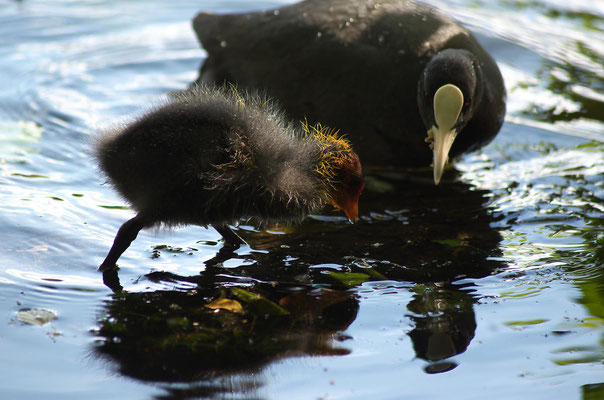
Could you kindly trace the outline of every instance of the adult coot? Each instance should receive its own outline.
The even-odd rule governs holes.
[[[498,132],[504,119],[506,94],[502,77],[496,63],[469,31],[448,16],[433,8],[413,1],[389,0],[308,0],[296,4],[268,11],[223,15],[199,13],[194,20],[194,28],[208,56],[202,66],[199,82],[234,82],[242,88],[261,89],[279,101],[290,116],[296,119],[308,118],[311,123],[319,121],[346,132],[364,164],[396,166],[427,166],[433,157],[435,183],[439,181],[448,156],[454,157],[487,144]],[[434,150],[432,156],[426,139]]]
[[[163,224],[168,226],[194,224],[205,226],[212,225],[229,241],[237,241],[238,237],[226,225],[241,218],[255,218],[263,222],[300,220],[309,213],[317,212],[326,203],[342,209],[351,221],[358,216],[358,200],[363,188],[360,161],[346,140],[320,125],[291,125],[270,101],[260,97],[242,96],[238,92],[207,88],[198,88],[179,95],[174,99],[148,112],[127,126],[100,135],[95,147],[98,163],[116,189],[138,214],[122,225],[108,254],[99,269],[111,269],[142,228]]]

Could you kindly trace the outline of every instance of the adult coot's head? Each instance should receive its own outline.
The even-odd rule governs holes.
[[[434,181],[438,184],[449,156],[449,152],[457,136],[472,118],[482,100],[483,90],[483,77],[479,63],[475,56],[469,51],[461,49],[446,49],[436,54],[426,66],[423,73],[418,82],[418,103],[420,114],[426,126],[428,135],[427,141],[431,143],[433,154]]]

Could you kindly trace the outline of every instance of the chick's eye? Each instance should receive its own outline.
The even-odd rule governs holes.
[[[357,187],[363,184],[363,181],[361,177],[353,176],[348,176],[345,182],[346,185],[351,188]]]

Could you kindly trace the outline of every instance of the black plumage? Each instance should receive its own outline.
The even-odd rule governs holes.
[[[237,14],[219,15],[202,12],[193,21],[194,28],[208,55],[202,66],[198,82],[232,82],[243,88],[262,89],[279,101],[290,116],[296,119],[307,118],[311,122],[320,121],[346,132],[364,164],[396,166],[426,166],[435,158],[435,180],[440,179],[439,163],[485,145],[497,134],[504,120],[506,92],[501,74],[494,60],[469,31],[439,10],[414,1],[392,0],[308,0],[273,10]],[[432,146],[439,147],[432,155],[426,142],[426,131],[433,131],[435,109],[432,102],[438,88],[448,84],[457,85],[464,98],[451,91],[440,98],[454,103],[449,112],[454,114],[460,101],[463,109],[447,140],[457,137],[450,150],[433,139],[433,132],[428,133]]]
[[[358,199],[363,187],[360,162],[347,141],[320,125],[313,127],[288,122],[272,102],[259,96],[243,96],[236,91],[204,87],[193,89],[159,105],[124,127],[112,130],[99,136],[95,148],[99,165],[116,189],[138,214],[121,227],[110,252],[100,268],[104,270],[112,267],[141,229],[162,224],[167,226],[193,224],[204,226],[213,225],[228,240],[238,240],[226,225],[243,218],[254,218],[262,222],[298,221],[308,214],[316,212],[327,203],[343,209],[351,220],[356,220]]]

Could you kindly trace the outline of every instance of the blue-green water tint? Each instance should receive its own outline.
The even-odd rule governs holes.
[[[126,119],[170,91],[181,89],[194,80],[204,55],[190,27],[190,20],[199,10],[243,11],[280,5],[280,1],[75,2],[21,1],[0,4],[0,310],[1,398],[47,398],[184,398],[349,399],[448,398],[604,399],[604,203],[604,8],[594,1],[452,1],[435,3],[471,27],[499,62],[509,90],[508,117],[498,139],[480,152],[464,157],[438,187],[430,186],[430,172],[383,172],[371,178],[361,201],[362,220],[352,227],[334,213],[314,217],[299,227],[261,229],[243,224],[238,231],[251,244],[234,252],[222,251],[220,237],[214,230],[192,227],[171,232],[143,232],[120,260],[119,281],[126,291],[114,295],[95,269],[107,252],[119,225],[133,214],[100,178],[90,155],[90,141],[97,130]],[[57,317],[38,327],[23,321],[28,309],[51,311]],[[242,303],[246,314],[203,307],[218,297]]]

